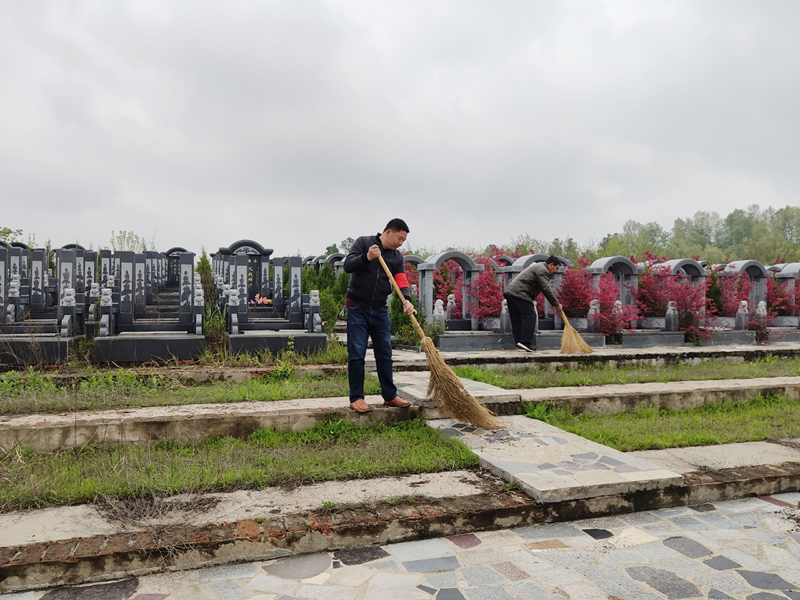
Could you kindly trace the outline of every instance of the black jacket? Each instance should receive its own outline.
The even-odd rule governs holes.
[[[381,265],[379,260],[375,259],[371,261],[367,259],[367,252],[372,245],[379,245],[383,258],[393,275],[405,272],[404,261],[401,251],[384,249],[381,243],[379,235],[359,237],[352,245],[344,262],[344,270],[351,274],[347,294],[349,299],[361,306],[378,307],[386,305],[387,297],[393,292],[393,287]],[[406,299],[411,300],[411,294],[408,287],[402,287],[401,291]]]

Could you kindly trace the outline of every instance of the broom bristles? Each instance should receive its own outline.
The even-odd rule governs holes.
[[[578,332],[574,329],[566,318],[564,318],[564,328],[562,336],[561,354],[586,353],[593,353],[593,349],[585,342]]]
[[[441,357],[431,339],[427,336],[422,338],[421,345],[426,355],[429,365],[430,375],[427,393],[428,397],[441,404],[448,416],[462,422],[469,423],[485,429],[495,430],[504,428],[502,424],[494,418],[494,414],[476,400],[464,386],[458,377]]]

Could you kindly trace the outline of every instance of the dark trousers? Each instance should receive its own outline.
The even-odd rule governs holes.
[[[364,397],[365,359],[369,337],[371,337],[377,372],[381,387],[381,394],[385,401],[389,401],[397,397],[397,389],[393,382],[392,370],[391,327],[387,308],[383,306],[377,308],[361,307],[348,307],[347,331],[349,394],[351,403]]]
[[[506,299],[515,343],[522,343],[528,347],[533,348],[535,344],[534,339],[536,325],[538,317],[534,305],[531,301],[526,300],[510,295],[503,295]]]

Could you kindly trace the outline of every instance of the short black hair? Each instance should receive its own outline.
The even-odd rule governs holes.
[[[383,231],[390,230],[394,232],[402,232],[410,233],[408,226],[404,220],[398,218],[394,218],[389,221]]]
[[[562,263],[560,259],[554,255],[550,255],[545,261],[546,264],[554,264],[552,265],[560,266]]]

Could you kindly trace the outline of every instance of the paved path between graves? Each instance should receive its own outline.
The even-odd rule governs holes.
[[[133,577],[109,583],[0,596],[4,600],[515,600],[650,600],[696,598],[723,600],[790,600],[800,598],[800,535],[797,531],[799,493],[785,494],[664,509],[623,515],[438,537],[419,541],[388,544]]]

